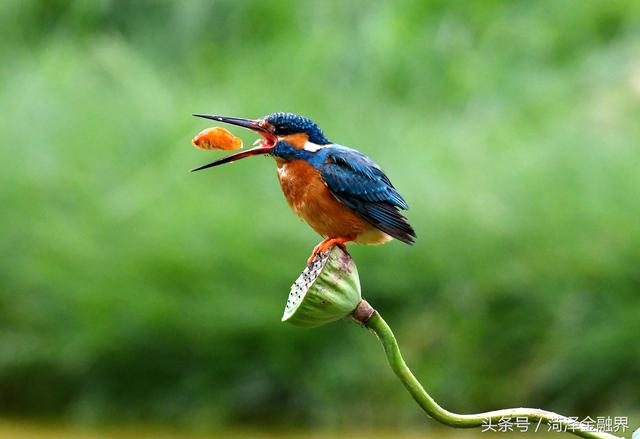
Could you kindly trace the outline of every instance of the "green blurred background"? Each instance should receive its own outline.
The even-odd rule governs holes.
[[[379,428],[386,431],[423,431],[432,426],[390,373],[376,339],[347,321],[308,331],[279,322],[289,288],[319,237],[291,213],[279,189],[272,160],[258,158],[192,175],[189,169],[223,154],[194,150],[189,140],[208,123],[190,116],[194,111],[256,118],[274,111],[294,111],[314,118],[332,141],[360,149],[380,163],[412,208],[407,214],[419,237],[413,248],[397,242],[381,247],[350,247],[360,269],[364,293],[393,326],[411,367],[439,401],[452,410],[467,412],[515,406],[538,406],[573,416],[628,416],[637,428],[640,402],[640,3],[632,1],[282,1],[2,1],[0,5],[0,140],[0,230],[0,417],[82,425],[161,425],[180,431],[213,431],[239,428],[316,431]],[[248,144],[256,137],[235,128]]]

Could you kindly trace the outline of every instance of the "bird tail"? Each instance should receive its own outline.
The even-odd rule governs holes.
[[[407,244],[412,245],[416,239],[416,233],[405,217],[399,212],[397,207],[389,203],[364,203],[362,207],[364,216],[372,225],[391,236]]]

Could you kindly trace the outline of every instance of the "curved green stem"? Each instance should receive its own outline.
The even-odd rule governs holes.
[[[551,424],[562,427],[562,431],[569,432],[581,437],[587,438],[604,439],[620,438],[611,434],[595,431],[594,426],[581,423],[561,415],[540,409],[526,408],[518,408],[499,410],[482,413],[461,415],[448,411],[437,404],[415,377],[405,363],[392,330],[380,315],[363,300],[357,309],[367,309],[371,311],[362,313],[362,317],[355,313],[353,317],[375,333],[383,345],[389,364],[396,375],[414,399],[428,415],[440,423],[453,427],[462,428],[485,427],[490,424],[496,429],[501,421],[506,419],[527,418],[528,422],[538,424]]]

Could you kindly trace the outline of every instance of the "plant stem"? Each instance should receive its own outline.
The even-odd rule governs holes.
[[[586,438],[604,439],[621,438],[604,432],[596,431],[593,425],[584,424],[552,412],[539,409],[527,408],[516,408],[499,410],[476,414],[468,414],[464,415],[453,413],[441,407],[426,391],[410,370],[405,363],[394,335],[391,329],[377,311],[373,310],[364,299],[356,310],[371,309],[371,313],[354,313],[353,317],[375,333],[381,342],[391,368],[414,399],[428,415],[440,423],[457,428],[471,428],[491,425],[497,429],[501,420],[509,419],[512,423],[515,418],[527,418],[529,423],[544,424],[558,426],[564,431]]]

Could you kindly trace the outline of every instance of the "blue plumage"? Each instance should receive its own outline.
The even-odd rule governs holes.
[[[408,244],[415,242],[415,232],[399,210],[409,210],[406,202],[396,190],[388,178],[378,165],[365,155],[356,150],[336,144],[329,144],[316,151],[310,151],[303,149],[297,149],[285,141],[280,141],[274,149],[273,154],[287,160],[305,160],[313,167],[319,171],[322,178],[334,196],[345,205],[354,210],[368,222],[389,235]]]
[[[366,156],[358,151],[338,145],[332,145],[321,150],[324,160],[318,167],[323,179],[334,196],[347,206],[354,210],[368,222],[389,235],[408,244],[415,242],[416,235],[413,229],[404,217],[400,214],[399,209],[408,210],[407,204],[378,165]]]
[[[307,134],[310,141],[316,144],[321,145],[329,144],[330,142],[324,135],[319,126],[309,119],[303,116],[297,114],[285,112],[276,112],[265,117],[265,120],[274,127],[275,131],[278,135],[285,135],[303,132]]]

